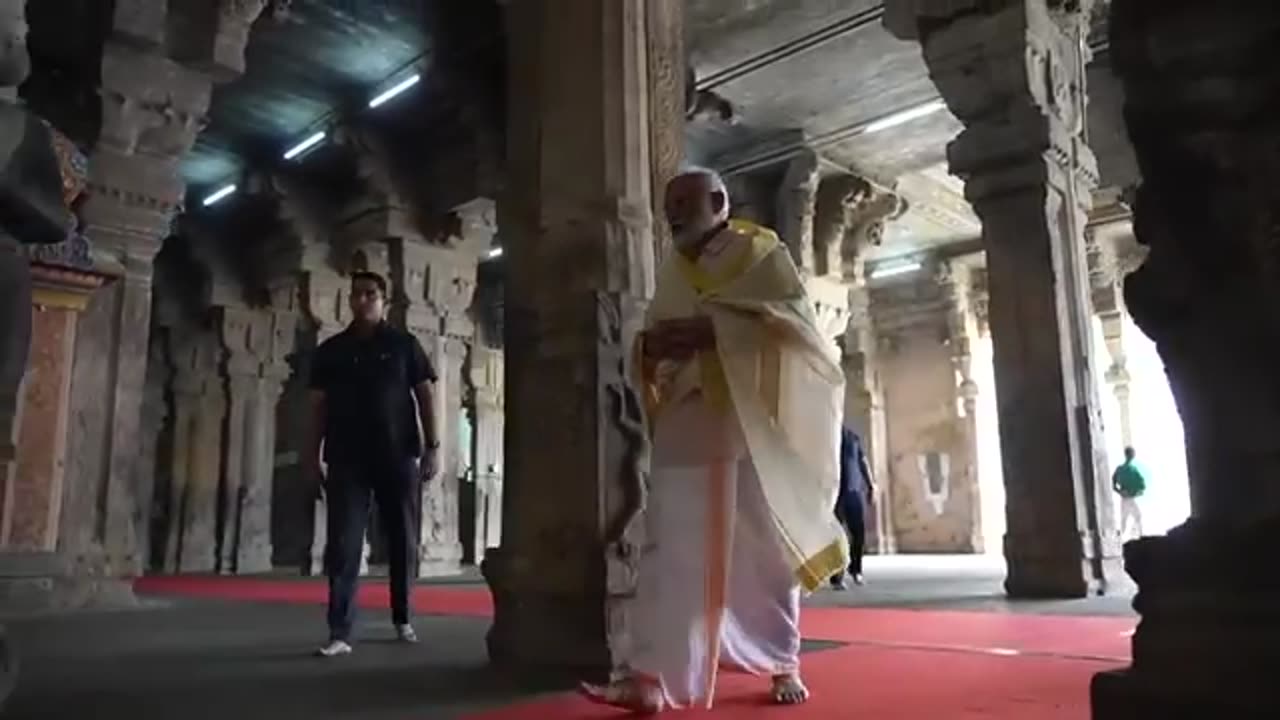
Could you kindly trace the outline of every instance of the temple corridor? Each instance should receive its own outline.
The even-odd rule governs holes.
[[[0,708],[12,717],[461,717],[476,720],[610,716],[562,692],[576,680],[628,673],[642,601],[640,570],[654,485],[646,330],[677,254],[754,226],[739,278],[767,265],[774,294],[746,301],[756,332],[786,314],[800,334],[758,333],[736,349],[703,309],[725,299],[697,280],[672,316],[700,328],[700,385],[736,361],[759,412],[724,430],[796,431],[745,467],[776,488],[757,526],[789,536],[774,581],[816,586],[844,549],[826,499],[836,418],[859,436],[877,490],[867,509],[868,585],[809,597],[800,625],[815,700],[793,716],[1100,720],[1280,717],[1280,689],[1265,670],[1280,658],[1273,564],[1280,531],[1280,124],[1280,3],[1231,0],[0,0]],[[401,340],[414,379],[394,389],[402,421],[366,465],[395,466],[399,507],[348,538],[336,573],[330,532],[369,507],[330,499],[315,468],[328,418],[324,344],[354,328]],[[351,661],[319,666],[304,655],[323,637],[324,574],[369,577],[368,642]],[[386,645],[379,576],[395,558],[423,616],[418,648]],[[1127,537],[1111,474],[1130,445],[1148,476],[1143,538]],[[689,225],[665,200],[673,179],[693,177],[716,222],[676,242]],[[742,677],[721,676],[724,717],[765,714]],[[390,382],[354,351],[335,387],[367,411],[353,379]],[[821,365],[821,389],[784,399],[770,379]],[[794,602],[788,594],[777,646],[794,657]],[[707,552],[705,572],[727,583],[726,561]],[[352,410],[345,435],[378,435]],[[342,650],[343,621],[330,619],[329,646]],[[707,537],[731,527],[707,514]]]
[[[537,718],[589,719],[624,716],[577,699],[570,691],[579,679],[570,674],[496,668],[488,665],[483,648],[491,606],[480,578],[474,575],[420,585],[421,605],[438,614],[419,617],[420,646],[394,645],[384,605],[366,612],[361,622],[359,653],[334,664],[308,656],[324,613],[298,590],[308,583],[295,577],[211,578],[203,588],[161,580],[141,590],[146,609],[27,619],[8,626],[22,655],[24,681],[4,715],[15,720],[49,720],[81,715],[87,707],[101,720],[221,719],[272,720],[282,718],[403,720]],[[999,562],[974,556],[899,556],[869,559],[867,586],[847,592],[824,591],[812,597],[803,658],[815,665],[815,706],[794,716],[828,718],[834,700],[851,716],[932,720],[940,717],[1013,719],[1033,717],[1051,720],[1085,717],[1089,673],[1125,660],[1134,617],[1125,593],[1083,600],[1014,603],[1003,597]],[[913,672],[903,669],[940,662],[977,677],[964,687],[916,688],[922,699],[899,709],[868,662],[910,684]],[[730,680],[724,717],[752,718],[752,708],[776,716],[743,682]],[[275,591],[277,602],[232,601],[226,595],[254,593],[237,583],[261,583]],[[829,670],[823,653],[848,653]],[[1023,687],[1001,684],[1001,677],[1019,677]]]

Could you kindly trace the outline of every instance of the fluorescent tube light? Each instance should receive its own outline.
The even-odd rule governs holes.
[[[937,112],[947,108],[944,100],[938,99],[924,104],[889,116],[873,122],[864,128],[863,135],[877,132],[906,123],[911,121]]]
[[[203,201],[203,205],[206,207],[212,206],[236,192],[238,186],[231,184],[223,187],[206,197]]]
[[[418,83],[421,78],[419,74],[414,74],[372,99],[369,103],[369,108],[376,108],[380,106],[409,89]]]
[[[882,265],[873,270],[869,279],[880,279],[900,275],[917,271],[922,268],[922,263],[915,261]]]
[[[318,131],[293,147],[283,154],[284,160],[292,160],[300,156],[317,145],[325,139],[326,135],[325,131]]]
[[[489,250],[486,255],[486,259],[496,259],[502,256],[504,251],[502,247],[498,246],[500,247],[495,247]]]

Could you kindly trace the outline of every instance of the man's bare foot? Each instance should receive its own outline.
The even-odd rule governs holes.
[[[775,675],[772,680],[772,699],[775,704],[784,705],[796,705],[805,703],[809,698],[809,692],[798,674]]]
[[[602,686],[583,683],[580,687],[581,692],[591,701],[625,709],[638,714],[657,714],[664,709],[664,699],[659,688],[632,679],[618,681]]]

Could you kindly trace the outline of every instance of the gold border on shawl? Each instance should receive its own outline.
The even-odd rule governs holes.
[[[806,592],[814,592],[838,573],[842,571],[847,561],[848,556],[841,542],[836,541],[803,562],[795,571],[796,577]]]

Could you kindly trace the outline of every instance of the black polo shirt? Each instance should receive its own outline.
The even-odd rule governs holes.
[[[421,382],[437,380],[435,371],[416,337],[383,322],[368,337],[360,337],[351,327],[321,343],[313,355],[309,388],[324,392],[326,401],[326,424],[324,430],[324,454],[326,463],[367,465],[418,456],[422,450],[412,389]]]

